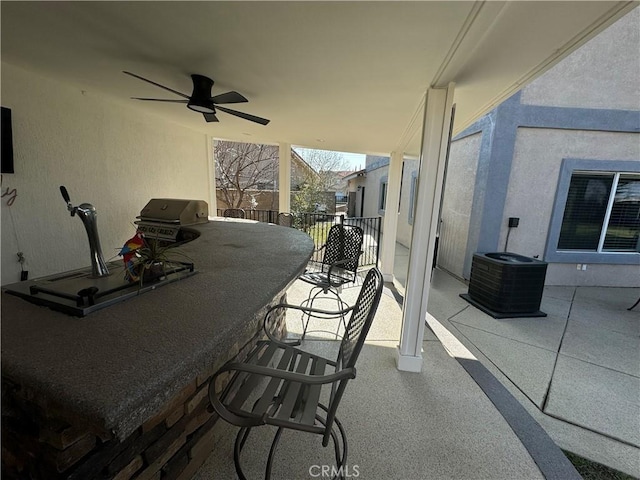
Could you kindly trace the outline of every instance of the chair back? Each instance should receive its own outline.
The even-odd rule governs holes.
[[[367,274],[360,291],[358,298],[355,303],[340,346],[337,362],[343,368],[348,368],[355,367],[356,362],[362,348],[376,312],[382,292],[383,284],[383,280],[382,275],[377,268],[372,268]]]
[[[379,304],[383,287],[383,276],[377,268],[372,268],[367,274],[353,309],[342,340],[336,363],[336,371],[346,368],[353,368],[362,349]],[[328,443],[337,408],[346,387],[348,378],[333,384],[327,408],[326,428],[323,439],[323,446]]]
[[[325,245],[324,254],[322,263],[327,266],[346,259],[352,259],[339,266],[342,270],[351,272],[355,275],[358,269],[359,259],[362,252],[362,246],[364,238],[364,232],[360,227],[351,225],[337,224],[330,228]]]
[[[226,208],[223,213],[223,217],[235,218],[239,218],[244,219],[245,217],[245,212],[243,209],[239,208]]]
[[[289,227],[293,227],[293,215],[290,213],[282,212],[278,214],[277,220],[277,224],[283,226]]]

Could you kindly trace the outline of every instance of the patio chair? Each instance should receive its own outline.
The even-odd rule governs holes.
[[[335,297],[338,311],[344,311],[349,305],[343,301],[340,295],[343,287],[356,281],[364,236],[363,230],[359,226],[336,224],[330,228],[325,244],[313,253],[314,260],[310,261],[305,272],[298,278],[302,281],[312,285],[308,297],[301,305],[305,307],[313,307],[315,301],[324,298]],[[303,332],[301,339],[305,338],[312,315],[302,314]],[[337,339],[340,326],[339,323],[336,333]],[[341,323],[346,326],[344,315]],[[321,260],[315,260],[321,257]]]
[[[277,220],[277,224],[282,226],[293,227],[293,215],[290,213],[282,212],[278,214]]]
[[[336,462],[336,471],[343,472],[347,459],[347,443],[346,432],[335,415],[348,382],[356,376],[355,365],[372,322],[380,300],[383,284],[382,275],[375,267],[368,272],[356,303],[348,309],[351,315],[335,361],[305,352],[294,347],[301,342],[283,342],[273,337],[268,326],[271,315],[284,309],[315,310],[293,305],[281,304],[270,309],[265,318],[268,340],[259,341],[243,363],[229,362],[213,375],[209,387],[209,397],[213,408],[226,422],[241,427],[236,438],[234,452],[234,462],[238,478],[245,480],[240,457],[252,427],[268,425],[277,427],[267,460],[265,478],[269,480],[277,446],[284,428],[322,435],[322,446],[327,447],[330,439],[333,439]],[[219,396],[215,394],[216,379],[221,375],[231,375],[229,383]],[[323,392],[328,392],[328,401],[326,405],[319,402]]]
[[[245,212],[243,209],[239,208],[226,208],[223,213],[223,217],[235,218],[239,218],[244,219],[245,217]]]

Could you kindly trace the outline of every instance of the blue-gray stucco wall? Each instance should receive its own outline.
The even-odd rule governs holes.
[[[479,155],[464,270],[463,275],[468,278],[471,265],[472,253],[477,252],[500,251],[499,242],[518,128],[523,127],[636,133],[640,132],[640,115],[639,111],[538,106],[521,103],[521,93],[518,92],[475,123],[453,138],[454,142],[474,134],[483,133]]]

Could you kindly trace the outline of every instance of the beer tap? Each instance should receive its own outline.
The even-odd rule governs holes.
[[[97,213],[95,207],[88,203],[83,203],[77,206],[73,206],[66,188],[60,185],[60,191],[70,213],[72,217],[77,214],[82,221],[87,233],[91,254],[92,277],[104,277],[110,274],[102,253],[97,226]]]

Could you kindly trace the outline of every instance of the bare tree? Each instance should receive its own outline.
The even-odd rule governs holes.
[[[313,172],[308,172],[293,198],[292,205],[292,210],[298,212],[313,212],[318,204],[322,204],[324,200],[324,196],[326,192],[334,191],[339,188],[341,179],[337,172],[344,171],[347,167],[347,163],[343,156],[338,152],[333,151],[296,148],[296,152],[312,167]]]
[[[317,175],[317,182],[324,191],[333,191],[340,186],[341,179],[336,173],[348,169],[347,162],[341,153],[333,151],[296,148],[296,152],[310,165]]]
[[[216,167],[217,188],[221,190],[224,200],[230,207],[237,208],[241,207],[247,190],[263,189],[267,188],[274,189],[278,173],[278,167],[279,151],[277,146],[260,144],[224,141],[217,141],[214,148],[214,155]]]

